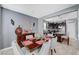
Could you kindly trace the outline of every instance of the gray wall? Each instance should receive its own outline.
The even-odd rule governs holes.
[[[79,8],[78,10],[78,41],[79,39]]]
[[[15,30],[18,25],[21,25],[22,28],[27,30],[31,30],[36,33],[37,33],[38,29],[37,31],[38,26],[38,22],[37,18],[26,15],[22,14],[9,10],[3,8],[2,11],[2,18],[3,22],[2,20],[2,25],[3,29],[2,27],[3,31],[3,48],[6,48],[11,46],[11,42],[16,39]],[[15,25],[13,27],[10,20],[13,19],[15,21]],[[33,23],[35,23],[35,27],[33,27]]]
[[[1,8],[0,6],[0,49],[4,48],[3,47],[3,43],[2,36],[2,19],[1,15],[2,17]]]
[[[43,35],[44,26],[43,22],[44,24],[43,19],[38,19],[38,34]]]

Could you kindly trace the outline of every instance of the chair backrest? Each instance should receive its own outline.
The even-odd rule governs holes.
[[[15,54],[24,55],[29,55],[30,53],[30,51],[26,48],[25,47],[21,48],[19,46],[16,41],[16,40],[12,42],[12,46],[15,48],[13,49]]]
[[[26,35],[26,41],[27,39],[32,40],[33,36],[34,35]]]
[[[53,34],[48,34],[48,36],[53,36]]]
[[[36,34],[35,37],[37,40],[40,40],[44,38],[44,36],[39,34]]]
[[[16,41],[15,39],[13,42],[12,40],[12,45],[14,53],[15,54],[23,55],[24,54],[19,46]]]
[[[57,43],[57,37],[53,38],[52,37],[51,43],[51,47],[52,49],[56,47]]]
[[[39,55],[48,55],[50,50],[50,45],[51,41],[50,40],[47,42],[43,43],[43,44],[38,54]]]

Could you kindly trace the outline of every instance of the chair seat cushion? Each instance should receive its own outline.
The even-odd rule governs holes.
[[[42,40],[34,42],[38,44],[43,44],[44,41]]]
[[[27,40],[29,41],[23,41],[24,46],[26,46],[32,44],[34,42]]]
[[[60,36],[63,38],[68,39],[68,36]]]

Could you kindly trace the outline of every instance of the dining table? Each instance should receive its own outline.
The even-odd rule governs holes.
[[[23,42],[24,47],[28,48],[30,51],[31,52],[39,48],[43,45],[44,41],[42,40],[38,40],[34,39],[33,41],[28,40],[24,41]]]
[[[39,39],[35,38],[32,40],[28,40],[30,39],[23,41],[23,43],[24,47],[28,48],[30,51],[31,52],[37,49],[41,48],[44,42],[49,42],[47,41],[55,37],[48,36],[44,36],[46,37]]]

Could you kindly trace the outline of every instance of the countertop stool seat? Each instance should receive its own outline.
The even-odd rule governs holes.
[[[67,43],[68,46],[69,44],[69,36],[61,36],[61,37],[64,42],[64,39]]]

